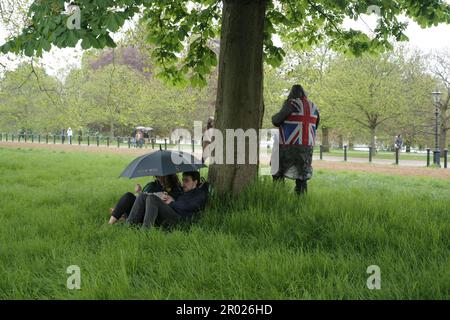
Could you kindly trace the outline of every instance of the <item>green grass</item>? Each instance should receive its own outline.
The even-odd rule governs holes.
[[[276,188],[267,176],[233,201],[213,198],[202,219],[192,226],[182,226],[171,232],[154,228],[150,231],[129,228],[123,225],[107,226],[108,210],[123,192],[132,190],[135,182],[145,183],[145,178],[134,181],[116,178],[132,156],[41,150],[0,148],[0,298],[63,299],[114,299],[119,298],[158,299],[260,299],[450,299],[450,182],[445,180],[316,170],[307,198],[300,199],[292,193],[292,181]],[[68,290],[66,268],[77,264],[81,269],[81,290]],[[368,290],[366,268],[377,264],[381,269],[381,290]]]

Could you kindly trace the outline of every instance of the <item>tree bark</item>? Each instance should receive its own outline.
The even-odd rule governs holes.
[[[224,160],[226,152],[226,129],[236,129],[240,128],[245,131],[252,128],[258,131],[261,127],[264,110],[263,103],[263,43],[266,0],[223,0],[222,28],[220,46],[218,86],[216,103],[215,128],[221,131],[223,135]],[[246,164],[213,164],[209,171],[209,179],[211,183],[219,193],[230,192],[237,194],[258,176],[258,164],[248,164],[248,146],[246,146]],[[235,145],[234,152],[235,159],[237,154]],[[259,152],[259,136],[258,138],[258,154]]]
[[[375,139],[376,135],[376,127],[371,127],[370,130],[370,135],[371,140],[370,145],[372,148],[373,153],[376,153],[376,143]]]
[[[115,130],[114,129],[114,120],[112,119],[110,119],[110,137],[114,137]]]
[[[330,152],[329,137],[329,128],[325,127],[322,126],[322,139],[323,151],[326,152]]]

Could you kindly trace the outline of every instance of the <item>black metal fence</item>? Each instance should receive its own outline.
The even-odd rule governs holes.
[[[161,149],[165,150],[170,149],[187,150],[193,152],[197,150],[201,150],[201,145],[193,140],[188,143],[181,144],[181,141],[172,141],[168,138],[154,139],[144,139],[137,141],[131,137],[117,137],[101,136],[97,135],[93,136],[75,136],[40,134],[26,134],[0,133],[0,142],[27,142],[43,144],[63,144],[85,146],[128,148],[142,148]],[[400,151],[397,147],[393,153],[394,164],[400,165]],[[448,151],[447,149],[442,152],[444,163],[443,168],[448,168]],[[343,146],[343,161],[347,162],[349,158],[348,152],[349,150],[348,146]],[[432,166],[431,161],[431,149],[427,148],[426,165],[428,167]],[[373,163],[374,151],[370,146],[367,155],[369,163]],[[319,156],[320,160],[324,160],[324,148],[321,144],[319,147]],[[333,155],[333,157],[338,157],[338,155]]]
[[[394,164],[399,166],[400,162],[400,148],[395,148],[393,155]],[[426,166],[428,167],[432,166],[431,159],[431,149],[428,148],[426,151]],[[448,168],[448,151],[449,150],[445,149],[442,154],[444,161],[443,168]],[[374,151],[372,147],[369,147],[367,155],[369,163],[373,163]],[[348,154],[348,150],[349,150],[348,146],[343,146],[343,162],[347,162],[349,157]],[[324,153],[325,148],[321,145],[319,147],[319,159],[324,160]],[[410,159],[406,159],[412,161],[420,161],[422,160]],[[333,157],[340,157],[337,155],[333,155]],[[439,165],[432,164],[434,166],[439,167]],[[388,160],[385,157],[384,160]]]
[[[179,150],[184,149],[184,150],[188,149],[193,152],[197,150],[201,150],[201,145],[193,140],[188,143],[181,143],[181,141],[172,141],[168,138],[156,139],[144,139],[137,141],[131,137],[117,137],[101,136],[97,135],[93,136],[88,135],[86,136],[70,136],[62,135],[40,134],[26,134],[4,133],[0,133],[0,142],[25,142],[29,143],[71,145],[86,146],[126,148],[137,148],[160,149],[165,150],[174,148]]]

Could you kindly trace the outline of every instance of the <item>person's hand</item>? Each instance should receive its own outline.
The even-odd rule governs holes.
[[[142,191],[142,186],[140,184],[136,184],[135,189],[135,193],[141,193]]]
[[[168,204],[174,201],[174,200],[171,196],[166,194],[167,195],[163,195],[162,198],[163,202],[167,204]]]

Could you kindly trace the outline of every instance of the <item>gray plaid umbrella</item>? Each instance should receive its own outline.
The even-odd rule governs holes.
[[[132,161],[122,173],[120,177],[134,178],[148,176],[166,176],[180,172],[195,171],[205,166],[202,161],[195,158],[192,154],[180,151],[172,151],[161,150],[141,156]]]

